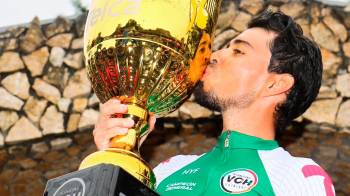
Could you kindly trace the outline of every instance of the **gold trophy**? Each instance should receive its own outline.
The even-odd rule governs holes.
[[[129,130],[127,135],[113,138],[107,150],[95,152],[84,159],[81,164],[79,170],[103,163],[111,164],[119,166],[153,190],[155,186],[155,177],[151,169],[139,155],[139,139],[148,133],[148,113],[152,111],[158,118],[175,110],[188,98],[196,84],[202,76],[211,55],[212,36],[220,7],[220,0],[93,0],[86,24],[84,39],[84,53],[86,58],[87,72],[93,88],[99,100],[103,103],[114,97],[119,98],[123,103],[128,105],[128,112],[121,117],[132,118],[135,122],[135,126]],[[122,114],[114,114],[120,117]]]

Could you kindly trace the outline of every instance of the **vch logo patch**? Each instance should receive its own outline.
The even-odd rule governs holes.
[[[227,172],[223,174],[220,180],[220,185],[222,190],[228,193],[234,194],[238,194],[248,192],[252,190],[256,185],[258,182],[258,177],[255,173],[254,171],[248,169],[242,168],[238,168],[240,169],[235,169]]]

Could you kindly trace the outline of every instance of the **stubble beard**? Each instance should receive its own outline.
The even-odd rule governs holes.
[[[211,91],[207,92],[206,93],[203,89],[203,83],[201,80],[196,87],[194,91],[195,101],[202,106],[215,111],[224,112],[228,110],[229,109],[241,109],[249,107],[253,102],[254,100],[254,92],[250,93],[248,93],[234,97],[226,98],[221,98],[212,92]]]

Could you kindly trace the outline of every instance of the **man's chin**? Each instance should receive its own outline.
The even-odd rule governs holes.
[[[201,82],[200,80],[195,88],[194,93],[195,101],[202,106],[207,108],[211,110],[219,111],[221,110],[218,102],[216,98],[209,92],[205,92],[203,88],[203,82],[201,79]]]

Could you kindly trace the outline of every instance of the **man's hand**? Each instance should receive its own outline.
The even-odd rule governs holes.
[[[116,99],[111,99],[105,103],[101,105],[99,117],[97,122],[93,131],[94,141],[98,149],[99,150],[103,150],[109,147],[109,143],[111,139],[115,136],[120,135],[127,135],[128,129],[133,126],[135,122],[131,119],[125,118],[120,118],[110,117],[114,114],[123,114],[127,113],[127,105],[121,104],[120,100]],[[149,133],[153,130],[155,123],[156,119],[153,114],[149,114]],[[140,145],[144,141],[148,134],[141,138]]]

